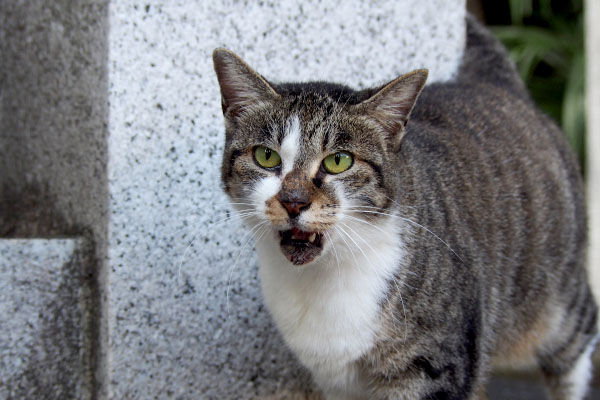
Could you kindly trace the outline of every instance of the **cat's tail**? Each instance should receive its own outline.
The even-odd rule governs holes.
[[[457,79],[459,82],[470,83],[483,81],[501,87],[522,98],[529,99],[529,94],[514,64],[510,59],[506,49],[476,18],[469,14],[466,18],[467,34],[467,40],[466,47],[462,62]]]

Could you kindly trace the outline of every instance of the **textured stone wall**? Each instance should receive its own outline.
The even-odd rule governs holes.
[[[448,80],[456,70],[464,44],[464,0],[400,0],[335,2],[151,1],[12,1],[0,2],[1,85],[0,166],[0,234],[3,238],[80,236],[90,257],[67,269],[51,263],[35,271],[50,278],[58,270],[65,278],[76,272],[66,286],[52,286],[51,292],[71,293],[62,299],[65,310],[72,310],[80,288],[85,293],[73,318],[80,320],[74,329],[85,334],[64,351],[67,356],[79,347],[92,374],[73,377],[77,384],[65,384],[70,393],[88,387],[91,398],[130,399],[242,399],[308,387],[309,378],[282,343],[262,303],[249,229],[234,218],[220,187],[219,172],[223,142],[223,128],[219,94],[210,56],[216,46],[232,49],[268,78],[276,81],[319,79],[335,80],[359,88],[382,83],[414,68],[430,68],[430,81]],[[30,313],[46,311],[45,289],[39,288],[30,293],[41,300],[25,303],[17,286],[6,284],[6,304],[26,304]],[[31,258],[12,246],[5,265],[17,277],[19,261]],[[29,343],[43,347],[40,336],[46,320],[33,319]],[[73,358],[58,354],[51,367],[73,366]],[[23,374],[12,374],[12,384],[38,385]],[[57,251],[65,245],[56,241]]]

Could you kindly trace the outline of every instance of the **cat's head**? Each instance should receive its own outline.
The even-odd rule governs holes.
[[[410,113],[427,77],[427,70],[417,70],[402,76],[378,88],[358,91],[340,85],[318,82],[291,84],[274,84],[269,82],[233,53],[219,48],[212,54],[221,91],[226,130],[226,139],[222,168],[222,178],[225,190],[238,210],[251,222],[254,233],[268,229],[274,234],[265,240],[276,240],[286,258],[295,265],[305,265],[329,252],[330,242],[343,235],[343,224],[359,222],[372,223],[383,216],[393,203],[398,184],[397,157]]]

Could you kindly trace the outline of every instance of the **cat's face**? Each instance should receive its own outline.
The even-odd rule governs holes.
[[[222,177],[225,189],[235,206],[250,222],[255,235],[268,235],[264,240],[277,240],[284,256],[296,266],[310,263],[330,251],[331,243],[336,237],[353,235],[351,226],[358,222],[373,223],[392,205],[397,188],[397,152],[409,113],[426,79],[426,72],[418,71],[404,76],[378,90],[358,92],[337,85],[319,84],[271,85],[235,55],[224,50],[216,50],[214,54],[215,68],[220,82],[226,126],[226,142],[222,168]]]

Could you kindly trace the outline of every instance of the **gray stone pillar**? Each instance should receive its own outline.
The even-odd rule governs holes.
[[[448,80],[457,68],[464,44],[464,0],[418,0],[351,1],[293,2],[133,1],[15,2],[0,2],[1,85],[0,156],[0,197],[4,206],[0,211],[0,234],[3,238],[46,236],[60,254],[66,244],[55,239],[69,234],[91,247],[89,260],[80,261],[66,291],[65,307],[74,303],[80,288],[87,294],[78,304],[85,336],[73,346],[86,355],[82,362],[94,373],[74,377],[78,384],[65,384],[65,388],[88,387],[91,399],[243,399],[306,388],[309,379],[282,342],[262,304],[255,259],[247,228],[234,218],[220,187],[219,168],[223,143],[223,128],[218,87],[212,68],[211,51],[218,46],[234,50],[270,80],[328,79],[360,88],[384,82],[414,68],[430,68],[430,81]],[[20,327],[37,349],[46,346],[37,334],[45,329],[40,319],[31,319],[30,328]],[[11,255],[3,264],[17,280],[19,261],[30,258],[12,245]],[[38,273],[69,276],[75,269],[48,262]],[[6,295],[12,305],[23,303],[19,288],[7,284]],[[55,357],[52,368],[75,368],[71,358]],[[44,313],[47,301],[27,302],[29,309]],[[11,374],[11,384],[27,381],[26,374]],[[47,289],[35,289],[30,295],[43,300]]]
[[[586,0],[585,5],[586,63],[586,74],[587,82],[586,87],[587,149],[587,164],[586,169],[587,177],[587,193],[589,221],[588,269],[593,290],[598,303],[600,303],[600,156],[600,33],[600,2],[593,0]],[[594,357],[597,381],[600,376],[600,352],[597,348]]]
[[[101,317],[103,278],[105,267],[108,219],[107,143],[108,105],[108,1],[81,1],[8,0],[0,2],[0,267],[1,314],[0,327],[0,399],[70,398],[93,399],[105,368],[100,358],[102,324],[108,319]]]
[[[587,191],[589,210],[589,241],[588,266],[592,283],[597,298],[600,302],[600,156],[600,32],[600,2],[592,0],[586,0],[586,47],[587,69],[587,161]]]

